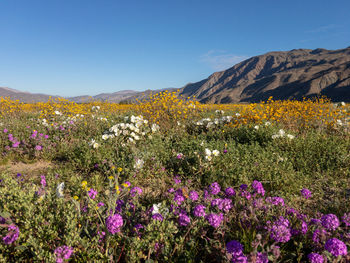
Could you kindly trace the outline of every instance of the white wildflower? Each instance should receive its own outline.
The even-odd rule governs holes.
[[[141,159],[137,159],[134,165],[134,168],[139,170],[140,168],[141,170],[144,164],[144,161]]]
[[[296,138],[295,137],[294,135],[288,134],[287,133],[287,138],[292,139]]]
[[[207,147],[205,150],[205,155],[207,156],[211,156],[212,153],[211,150],[210,151]]]
[[[64,191],[64,186],[65,186],[64,182],[63,182],[59,184],[56,189],[56,194],[58,198],[63,198],[64,196],[63,189]]]
[[[217,150],[213,150],[212,152],[213,156],[217,156],[215,157],[219,156],[219,151]]]
[[[105,140],[107,140],[109,137],[109,135],[105,134],[103,136],[102,134],[102,139]]]

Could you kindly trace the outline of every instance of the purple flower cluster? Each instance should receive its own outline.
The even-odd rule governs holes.
[[[231,261],[234,262],[238,262],[243,263],[248,262],[248,261],[247,257],[243,254],[243,245],[239,242],[235,240],[231,240],[233,241],[228,242],[226,246],[227,251],[232,257]]]
[[[160,213],[156,213],[152,215],[152,219],[156,220],[157,221],[163,221],[163,217]]]
[[[209,188],[210,194],[214,195],[218,195],[216,194],[220,193],[221,189],[220,185],[216,182],[215,182],[213,183],[209,186]]]
[[[218,214],[210,213],[212,214],[207,215],[206,218],[210,225],[214,227],[215,228],[219,227],[224,218],[222,213],[221,212],[218,216]]]
[[[312,193],[311,192],[309,189],[305,188],[301,190],[301,194],[305,199],[309,199],[310,198]]]
[[[198,193],[195,191],[191,191],[189,194],[189,198],[193,201],[197,201],[199,197]]]
[[[218,198],[213,200],[212,199],[211,206],[214,207],[216,206],[222,211],[228,212],[232,207],[232,200],[227,198],[223,199]]]
[[[11,244],[17,240],[19,236],[19,229],[16,225],[12,224],[8,226],[8,232],[6,236],[2,238],[4,239],[3,240],[6,245],[10,245]]]
[[[180,226],[187,226],[190,222],[191,221],[190,218],[187,214],[181,213],[180,213],[178,221]]]
[[[258,252],[257,255],[256,259],[256,263],[266,263],[270,262],[268,260],[268,255],[266,253]]]
[[[279,197],[267,197],[266,200],[266,202],[270,203],[277,206],[278,205],[284,206],[285,205],[284,200],[283,198]]]
[[[203,205],[197,205],[194,209],[193,214],[195,215],[193,216],[200,217],[204,217],[205,215],[205,211],[206,207]]]
[[[347,254],[347,246],[340,240],[336,238],[332,238],[328,240],[327,241],[325,244],[325,249],[329,252],[334,256],[337,257],[341,255],[342,256],[346,256]]]
[[[235,195],[236,193],[234,189],[230,187],[229,187],[225,189],[225,193],[227,197],[230,197]]]
[[[91,199],[95,199],[96,196],[98,192],[92,188],[90,188],[90,191],[89,189],[88,194]]]
[[[269,229],[270,233],[270,237],[277,242],[285,243],[289,241],[291,237],[291,232],[289,226],[289,220],[281,216],[280,218],[271,225]]]
[[[62,263],[65,261],[63,260],[68,260],[74,252],[74,249],[72,247],[66,246],[60,246],[55,249],[54,253],[56,257],[56,263]]]
[[[342,218],[342,222],[348,227],[350,226],[350,213],[345,214],[347,213],[345,213]]]
[[[323,216],[322,215],[321,222],[322,226],[328,230],[334,230],[338,228],[340,224],[339,220],[336,215],[332,214],[328,214]]]
[[[177,189],[179,190],[175,191],[174,200],[177,205],[181,205],[184,200],[185,202],[185,197],[183,195],[182,189]]]
[[[46,179],[45,175],[41,175],[41,183],[42,187],[46,187],[47,183],[46,184]]]
[[[317,253],[310,253],[308,256],[308,258],[310,262],[311,263],[323,263],[324,261],[324,260],[323,256]]]
[[[135,196],[136,194],[141,195],[143,191],[142,190],[140,187],[135,187],[131,188],[130,192],[131,196]]]
[[[123,220],[122,216],[118,214],[115,214],[108,217],[107,216],[106,222],[107,230],[112,234],[114,234],[120,232],[120,228],[121,228],[123,224]]]
[[[261,194],[263,196],[265,195],[265,191],[263,187],[262,183],[256,180],[254,180],[252,184],[252,187],[254,191],[254,193]]]

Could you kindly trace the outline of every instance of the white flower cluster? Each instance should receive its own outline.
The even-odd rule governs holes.
[[[222,110],[216,110],[215,113],[223,115],[224,113],[224,111]]]
[[[194,122],[195,125],[207,128],[208,129],[216,126],[223,125],[223,124],[231,122],[232,118],[233,119],[235,118],[232,116],[224,116],[220,118],[216,118],[212,120],[211,118],[205,118],[196,122]],[[240,116],[238,112],[236,115],[236,117],[238,117]]]
[[[272,134],[272,139],[274,139],[286,137],[289,139],[294,139],[295,137],[295,136],[290,134],[286,134],[284,130],[282,129],[280,129],[278,133],[273,135]]]
[[[95,149],[97,149],[100,145],[93,139],[92,139],[89,144],[89,146],[91,146]]]
[[[205,151],[205,158],[207,161],[211,161],[213,157],[215,157],[219,156],[220,152],[217,150],[215,150],[211,151],[210,149],[206,148]]]
[[[144,119],[143,116],[135,116],[133,115],[129,118],[128,116],[124,118],[126,122],[127,121],[130,120],[130,123],[119,123],[113,126],[109,129],[110,134],[105,133],[107,134],[102,135],[102,139],[105,140],[116,137],[122,136],[126,137],[126,141],[134,143],[139,140],[143,137],[147,135],[148,135],[150,139],[152,137],[150,134],[158,131],[160,127],[156,124],[152,124],[150,128],[147,121],[149,120]]]
[[[92,106],[91,110],[92,108],[92,111],[96,111],[100,110],[100,106]]]
[[[134,168],[135,169],[139,170],[142,169],[143,165],[144,165],[144,161],[142,159],[138,159],[135,161]]]

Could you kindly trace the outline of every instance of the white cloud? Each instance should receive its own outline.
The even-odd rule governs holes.
[[[334,24],[328,24],[330,25],[326,25],[320,26],[316,28],[314,28],[310,30],[306,31],[306,33],[323,33],[330,32],[338,28],[339,28],[339,26]]]
[[[205,54],[200,56],[200,61],[206,64],[212,68],[214,70],[219,71],[227,69],[244,60],[248,59],[249,57],[241,55],[230,54],[225,51],[215,50],[210,50]]]

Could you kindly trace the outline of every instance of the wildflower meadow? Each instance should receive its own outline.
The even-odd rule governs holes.
[[[350,105],[343,103],[332,103],[324,98],[300,101],[275,101],[271,98],[267,102],[255,104],[200,105],[194,98],[179,98],[176,92],[163,92],[151,95],[149,99],[129,104],[119,104],[95,101],[79,104],[62,99],[51,100],[45,103],[23,103],[5,98],[0,98],[0,262],[288,262],[350,262]]]

